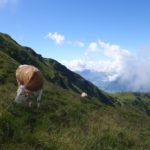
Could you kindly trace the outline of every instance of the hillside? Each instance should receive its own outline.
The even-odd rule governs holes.
[[[137,111],[146,113],[149,117],[150,115],[150,93],[126,93],[121,92],[119,93],[113,93],[109,94],[112,96],[112,99],[114,103],[114,105],[125,108],[130,109]]]
[[[93,97],[93,96],[98,98],[105,103],[109,104],[113,104],[112,103],[107,96],[94,85],[77,74],[67,69],[67,68],[56,61],[52,59],[43,58],[42,56],[34,52],[31,48],[27,47],[24,47],[20,45],[15,41],[8,35],[0,33],[0,40],[1,42],[0,47],[0,51],[1,51],[6,54],[12,58],[20,64],[32,64],[38,67],[42,72],[47,80],[64,88],[73,90],[80,94],[80,93],[84,92],[88,93],[88,95]]]
[[[150,104],[150,98],[145,95],[134,95],[130,97],[128,93],[122,94],[111,94],[105,93],[79,75],[72,72],[53,59],[44,58],[40,55],[35,53],[31,48],[21,46],[13,40],[10,36],[0,33],[0,96],[1,94],[0,103],[0,149],[5,150],[27,150],[86,150],[100,150],[98,149],[107,150],[125,150],[129,149],[138,150],[148,150],[150,146],[150,119],[148,111],[145,114],[145,110],[149,110],[149,107],[144,108]],[[36,104],[34,103],[32,108],[29,108],[25,105],[18,105],[13,102],[16,94],[17,86],[15,79],[15,71],[19,64],[23,64],[23,63],[36,65],[41,70],[44,76],[45,83],[41,106],[39,110],[36,109]],[[83,91],[87,92],[91,96],[81,99],[79,94]],[[144,104],[142,106],[139,102],[137,106],[132,102],[135,102],[136,98],[140,98],[140,102]]]

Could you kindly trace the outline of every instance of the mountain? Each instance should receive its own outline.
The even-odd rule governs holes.
[[[81,76],[90,81],[94,84],[98,86],[100,88],[104,90],[105,90],[108,84],[109,84],[106,79],[107,79],[107,75],[108,77],[107,73],[103,72],[99,72],[88,70],[84,70],[82,71],[77,71],[75,72],[81,75]]]
[[[83,77],[91,82],[101,89],[105,90],[103,91],[112,92],[124,92],[133,91],[133,89],[129,87],[129,83],[125,82],[122,81],[120,77],[115,77],[114,79],[110,79],[110,75],[111,76],[113,75],[108,73],[102,72],[100,72],[88,70],[85,70],[81,71],[77,71],[77,73],[81,75]]]
[[[150,120],[149,114],[150,110],[150,98],[149,93],[106,93],[99,89],[76,73],[72,72],[55,60],[47,58],[44,58],[29,47],[25,47],[20,45],[7,34],[0,33],[0,149],[3,150],[36,150],[96,150],[102,149],[105,150],[124,149],[137,150],[143,149],[148,150],[150,146],[150,142],[149,138],[150,132],[149,128]],[[39,108],[37,111],[36,104],[36,100],[32,97],[33,104],[30,109],[27,104],[18,104],[14,103],[17,87],[15,76],[15,71],[19,64],[28,64],[32,64],[38,67],[42,71],[44,78],[44,86],[40,110]],[[89,96],[84,98],[79,97],[82,91],[87,92]]]

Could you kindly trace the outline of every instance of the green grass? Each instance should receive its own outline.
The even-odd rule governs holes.
[[[136,111],[139,111],[140,113],[144,113],[143,112],[150,116],[150,94],[148,93],[111,93],[110,96],[111,96],[113,100],[115,105],[118,106],[120,106],[128,109],[132,109]]]
[[[101,149],[106,150],[139,150],[143,149],[148,150],[150,146],[150,118],[143,113],[140,113],[133,110],[119,107],[116,108],[111,106],[104,105],[94,98],[88,98],[80,99],[78,94],[46,82],[42,99],[41,107],[38,111],[36,108],[36,101],[30,109],[25,105],[18,105],[13,103],[0,117],[0,148],[9,150],[14,149],[27,149],[31,150],[35,149],[44,150],[42,149],[49,150],[79,150],[77,149],[86,150],[97,150]],[[5,89],[8,86],[2,87],[3,91],[3,98],[5,99],[10,98],[12,102],[14,98],[15,94],[10,97]],[[7,100],[4,106],[3,104],[3,108],[10,104]]]

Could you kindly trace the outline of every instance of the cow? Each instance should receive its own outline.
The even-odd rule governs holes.
[[[88,96],[87,93],[84,92],[82,93],[81,94],[82,99],[83,97],[87,97]]]
[[[18,88],[17,93],[15,100],[16,103],[19,103],[27,101],[29,102],[29,107],[31,107],[32,101],[31,103],[31,98],[34,96],[38,97],[37,98],[37,108],[41,107],[40,106],[40,102],[43,89],[43,77],[40,71],[35,66],[29,65],[24,64],[19,66],[16,71],[16,79],[18,84]]]

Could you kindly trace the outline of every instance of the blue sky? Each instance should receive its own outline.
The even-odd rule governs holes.
[[[5,5],[0,7],[0,20],[1,32],[5,32],[11,35],[18,41],[23,44],[31,46],[44,55],[58,57],[53,54],[47,53],[48,49],[55,49],[53,50],[62,49],[68,49],[73,52],[72,47],[56,47],[51,41],[47,41],[42,38],[50,32],[57,32],[65,36],[66,39],[71,40],[81,40],[87,44],[92,41],[95,41],[99,39],[108,42],[117,44],[122,47],[136,51],[144,45],[150,44],[149,43],[150,36],[149,32],[150,20],[149,14],[150,16],[150,4],[149,0],[83,0],[20,0],[0,0],[0,5]]]
[[[0,0],[0,27],[1,31],[10,35],[18,42],[23,45],[31,47],[38,53],[42,54],[42,56],[55,59],[63,63],[69,68],[73,70],[94,69],[98,71],[102,71],[120,73],[125,67],[124,63],[127,65],[130,60],[134,61],[138,59],[142,50],[150,46],[150,0]]]

